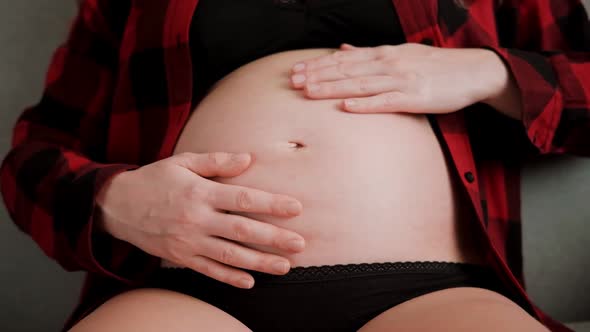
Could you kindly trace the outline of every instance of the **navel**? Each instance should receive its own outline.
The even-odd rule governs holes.
[[[287,146],[292,149],[297,150],[305,148],[307,146],[303,143],[298,141],[289,141],[288,143],[287,141]]]

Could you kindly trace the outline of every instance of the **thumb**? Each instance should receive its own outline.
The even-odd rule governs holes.
[[[200,176],[205,177],[231,177],[236,176],[242,173],[247,169],[251,162],[251,157],[249,153],[236,153],[213,152],[209,153],[185,153],[178,155],[177,163],[178,165],[188,169]]]

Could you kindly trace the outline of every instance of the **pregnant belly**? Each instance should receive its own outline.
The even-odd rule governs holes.
[[[306,251],[285,256],[296,266],[392,261],[433,260],[468,262],[478,261],[468,228],[473,222],[471,214],[461,208],[469,204],[456,190],[454,177],[448,166],[440,145],[425,116],[404,114],[352,114],[338,109],[339,100],[310,100],[288,86],[289,67],[297,61],[329,53],[326,49],[283,52],[263,58],[242,67],[218,82],[193,113],[179,139],[175,152],[249,152],[254,156],[250,169],[235,178],[215,178],[220,182],[245,186],[293,196],[303,203],[303,214],[289,219],[244,213],[248,217],[298,232],[306,239]],[[244,245],[269,252],[279,252],[267,247],[245,243]]]

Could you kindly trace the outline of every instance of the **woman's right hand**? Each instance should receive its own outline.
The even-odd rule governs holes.
[[[215,182],[207,177],[234,177],[244,172],[250,166],[251,158],[249,154],[220,153],[182,153],[116,176],[102,189],[96,200],[103,212],[101,227],[116,238],[126,241],[152,255],[162,258],[180,266],[187,267],[217,280],[242,288],[252,288],[254,281],[250,274],[235,267],[275,274],[286,274],[291,265],[287,258],[251,249],[236,242],[243,242],[268,246],[291,252],[301,252],[305,246],[303,237],[296,233],[273,225],[241,216],[226,213],[227,211],[259,213],[280,217],[291,217],[301,214],[302,204],[295,199],[284,195],[274,194],[255,189]]]

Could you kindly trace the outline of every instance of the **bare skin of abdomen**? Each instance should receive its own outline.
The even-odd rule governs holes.
[[[192,114],[178,141],[175,152],[250,152],[254,158],[250,168],[240,176],[215,180],[225,183],[240,185],[291,196],[303,203],[303,211],[298,217],[287,219],[244,213],[248,217],[295,231],[305,238],[306,248],[302,253],[290,254],[259,245],[244,243],[248,247],[282,255],[291,261],[291,267],[335,264],[431,260],[455,262],[481,262],[472,240],[471,224],[475,224],[473,217],[465,208],[469,203],[458,191],[455,178],[426,116],[406,113],[388,114],[352,114],[340,110],[341,100],[310,100],[301,91],[290,88],[288,74],[294,62],[330,53],[327,48],[284,52],[265,57],[240,68],[218,82]]]

